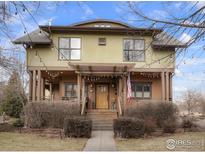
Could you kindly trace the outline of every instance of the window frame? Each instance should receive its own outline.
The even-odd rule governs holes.
[[[126,62],[145,62],[146,58],[145,49],[145,39],[141,38],[124,38],[123,41],[123,61]],[[125,50],[125,42],[124,44],[125,40],[135,40],[133,41],[138,40],[143,40],[144,48],[143,50]],[[125,57],[125,51],[131,52],[129,51],[133,52],[131,51],[140,51],[138,52],[143,51],[144,59],[142,60],[126,60]]]
[[[66,60],[75,61],[80,61],[81,59],[82,54],[81,56],[82,53],[82,38],[80,37],[58,37],[58,60],[63,61],[68,61]],[[72,38],[79,38],[80,40],[80,48],[71,48],[71,41]],[[61,38],[68,39],[69,39],[69,45],[70,47],[68,48],[60,48],[60,40]],[[61,59],[60,56],[60,51],[61,49],[68,50],[69,50],[69,59]],[[80,58],[78,59],[71,59],[71,51],[73,50],[80,50]]]
[[[134,88],[135,86],[134,91],[134,96],[135,94],[134,98],[133,96],[130,98],[135,99],[143,99],[141,100],[146,99],[151,99],[152,97],[152,82],[145,82],[131,81],[131,88],[133,83],[135,84]],[[136,97],[136,84],[142,84],[143,85],[142,90],[142,97]],[[144,86],[147,84],[151,85],[150,86],[150,97],[144,97]],[[132,93],[132,90],[131,91]]]
[[[107,39],[104,37],[99,37],[98,40],[98,45],[101,46],[106,46],[107,42]],[[105,40],[104,43],[100,43],[100,39],[104,39]]]
[[[77,83],[71,82],[65,82],[64,85],[64,97],[67,97],[67,96],[66,93],[69,92],[66,87],[68,85],[72,85],[72,90],[70,91],[71,93],[71,97],[68,97],[69,98],[77,98],[77,94],[78,96],[77,91],[76,89],[76,96],[73,96],[74,89],[74,85],[78,86],[77,85]]]

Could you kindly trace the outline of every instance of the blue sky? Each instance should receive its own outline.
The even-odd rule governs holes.
[[[41,6],[38,12],[33,14],[39,25],[43,25],[48,24],[48,20],[52,20],[52,25],[68,25],[76,22],[93,19],[109,19],[120,20],[128,23],[137,27],[142,27],[147,25],[146,23],[142,23],[131,21],[134,19],[138,19],[134,15],[127,13],[128,10],[125,2],[97,2],[92,1],[88,2],[69,2],[57,4],[56,6],[54,2],[41,2]],[[175,99],[180,98],[182,92],[188,89],[196,89],[200,91],[205,93],[205,50],[203,50],[204,46],[204,41],[202,41],[192,45],[192,46],[188,48],[187,53],[181,64],[176,70],[173,83],[174,95]],[[184,7],[184,4],[189,3],[191,4],[193,2],[174,2],[166,4],[166,5],[161,2],[144,2],[139,5],[139,8],[143,10],[145,14],[155,18],[166,19],[168,15],[167,11],[176,14],[174,15],[180,16],[180,10],[188,11],[190,6]],[[16,38],[23,35],[25,30],[17,16],[13,18],[8,21],[9,26],[12,31],[12,37]],[[35,30],[38,26],[33,20],[29,14],[21,11],[23,20],[27,30],[30,31]],[[7,38],[2,35],[0,38],[0,45],[4,47],[11,46]],[[183,36],[185,40],[190,38],[189,34],[184,33]],[[20,56],[23,61],[26,58],[23,52]],[[205,2],[199,2],[198,7],[205,5]],[[31,3],[30,2],[24,3],[28,5]],[[180,57],[177,61],[177,64],[180,60]],[[180,39],[181,35],[177,37]]]

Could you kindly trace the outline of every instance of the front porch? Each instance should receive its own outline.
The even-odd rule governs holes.
[[[168,101],[172,100],[172,71],[166,71],[166,72],[158,70],[153,72],[151,71],[147,71],[141,72],[137,71],[133,71],[133,64],[107,65],[94,65],[77,64],[73,66],[73,70],[55,70],[35,69],[29,70],[30,79],[29,90],[29,101],[35,102],[72,103],[78,103],[81,109],[82,116],[87,110],[117,110],[118,115],[122,115],[125,110],[127,106],[134,104],[137,102],[143,102]],[[127,80],[128,72],[130,72],[130,76],[132,88],[132,96],[131,101],[127,102]]]

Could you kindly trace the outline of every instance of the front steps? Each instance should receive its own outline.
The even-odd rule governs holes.
[[[88,110],[87,113],[86,117],[92,120],[92,125],[93,123],[92,129],[95,130],[112,130],[113,128],[113,119],[116,119],[117,117],[117,111],[115,110]]]

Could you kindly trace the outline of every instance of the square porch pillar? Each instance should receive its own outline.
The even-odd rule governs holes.
[[[44,96],[45,86],[45,78],[41,78],[41,94],[40,99],[43,100],[44,100]]]
[[[32,101],[35,101],[36,99],[36,70],[33,70],[33,76],[32,81],[33,79],[32,88]]]
[[[169,86],[169,72],[166,72],[166,101],[169,101],[169,89],[170,91]]]
[[[32,99],[32,88],[33,76],[32,78],[33,75],[31,71],[29,71],[29,93],[28,100],[31,101]]]
[[[81,76],[79,73],[77,76],[77,89],[78,87],[77,92],[78,102],[80,105],[81,101]]]
[[[37,101],[40,101],[41,93],[41,70],[38,70],[38,77],[37,90]]]
[[[127,97],[127,85],[126,76],[123,76],[123,107],[124,105],[123,110],[125,114],[126,107]]]
[[[165,73],[163,72],[161,72],[161,100],[164,101],[165,101]]]
[[[172,89],[173,91],[172,86],[172,76],[173,78],[172,73],[170,73],[169,83],[170,85],[170,89],[169,87],[170,91],[169,89],[170,96],[169,97],[172,102],[172,96],[173,98],[172,93]]]

